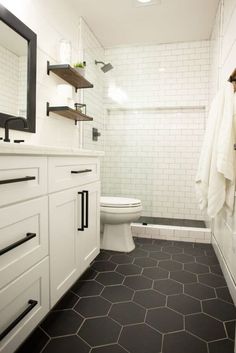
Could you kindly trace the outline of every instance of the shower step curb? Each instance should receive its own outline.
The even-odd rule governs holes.
[[[155,239],[160,239],[180,241],[190,242],[203,243],[211,243],[212,233],[210,228],[183,227],[178,226],[162,225],[143,225],[140,223],[132,223],[131,225],[132,233],[134,237],[139,237]]]

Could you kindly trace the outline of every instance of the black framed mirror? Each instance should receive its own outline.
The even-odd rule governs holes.
[[[11,123],[10,128],[17,130],[23,130],[27,132],[35,133],[36,129],[36,62],[37,40],[36,34],[6,8],[0,4],[0,91],[0,127],[3,127],[6,120],[12,117],[21,117],[27,119],[28,128],[24,129],[21,123],[15,121]]]

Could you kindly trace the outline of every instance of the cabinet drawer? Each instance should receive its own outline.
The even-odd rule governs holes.
[[[46,194],[47,190],[47,162],[46,157],[13,156],[0,156],[0,206],[3,206],[12,203],[25,200],[31,198]]]
[[[6,207],[0,209],[0,288],[1,288],[39,261],[48,254],[48,197],[45,197]]]
[[[99,180],[100,174],[99,162],[98,158],[90,157],[51,157],[48,162],[49,178],[49,192],[57,191],[73,187],[94,181]]]
[[[25,273],[0,291],[0,353],[13,353],[16,349],[43,318],[49,310],[49,280],[48,257]]]

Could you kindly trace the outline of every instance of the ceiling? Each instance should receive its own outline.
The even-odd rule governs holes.
[[[168,43],[209,39],[217,9],[219,0],[153,0],[155,4],[147,6],[135,6],[138,4],[137,0],[73,0],[78,8],[78,14],[83,17],[104,47],[140,44],[163,43]]]

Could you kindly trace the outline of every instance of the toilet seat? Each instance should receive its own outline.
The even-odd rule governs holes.
[[[141,206],[141,201],[137,199],[130,198],[114,197],[101,197],[100,201],[101,207],[116,208],[130,208],[137,207]]]

